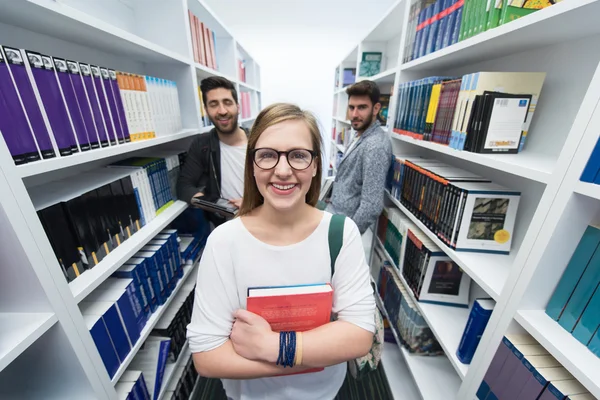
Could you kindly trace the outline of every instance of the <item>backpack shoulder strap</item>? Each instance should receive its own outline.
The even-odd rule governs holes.
[[[338,214],[332,215],[330,222],[328,238],[330,254],[331,271],[332,278],[335,271],[335,263],[343,245],[343,234],[344,230],[345,216]]]

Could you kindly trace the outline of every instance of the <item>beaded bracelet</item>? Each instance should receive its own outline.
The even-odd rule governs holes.
[[[285,367],[293,367],[296,355],[296,331],[280,331],[280,340],[279,353],[276,365],[283,365],[285,369]]]

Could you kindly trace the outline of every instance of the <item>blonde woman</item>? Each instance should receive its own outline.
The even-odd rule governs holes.
[[[294,105],[281,103],[268,106],[257,117],[248,141],[243,200],[238,218],[219,226],[209,237],[199,267],[192,320],[188,327],[188,337],[196,368],[201,376],[221,378],[228,397],[235,400],[274,399],[307,400],[330,400],[335,397],[345,378],[347,361],[367,354],[373,341],[375,304],[359,231],[355,223],[346,217],[343,238],[343,245],[335,265],[335,273],[331,278],[328,231],[331,214],[316,209],[322,173],[320,132],[315,117]],[[312,284],[330,282],[334,290],[332,312],[337,313],[336,321],[302,333],[301,345],[302,364],[285,369],[278,361],[281,346],[279,333],[273,331],[263,318],[246,310],[247,287]],[[321,372],[294,374],[315,367],[325,367]]]

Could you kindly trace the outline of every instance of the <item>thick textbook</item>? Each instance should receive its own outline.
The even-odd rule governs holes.
[[[247,295],[247,310],[261,316],[268,321],[273,331],[296,331],[300,332],[310,330],[328,323],[331,319],[331,313],[333,301],[333,290],[330,283],[310,285],[248,288]],[[324,368],[315,368],[304,371],[304,373],[322,371]]]
[[[491,315],[495,304],[493,300],[487,299],[476,299],[473,305],[456,354],[458,359],[464,364],[470,364]]]

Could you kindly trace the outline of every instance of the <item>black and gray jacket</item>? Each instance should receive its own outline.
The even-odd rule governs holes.
[[[214,128],[207,133],[202,134],[195,138],[189,148],[185,162],[180,172],[177,184],[177,195],[180,200],[190,203],[193,196],[198,192],[202,192],[206,197],[213,198],[221,197],[221,165],[220,142],[216,129]],[[205,213],[208,219],[216,225],[218,225],[226,220],[212,213]],[[246,133],[248,136],[248,129],[242,128]]]

